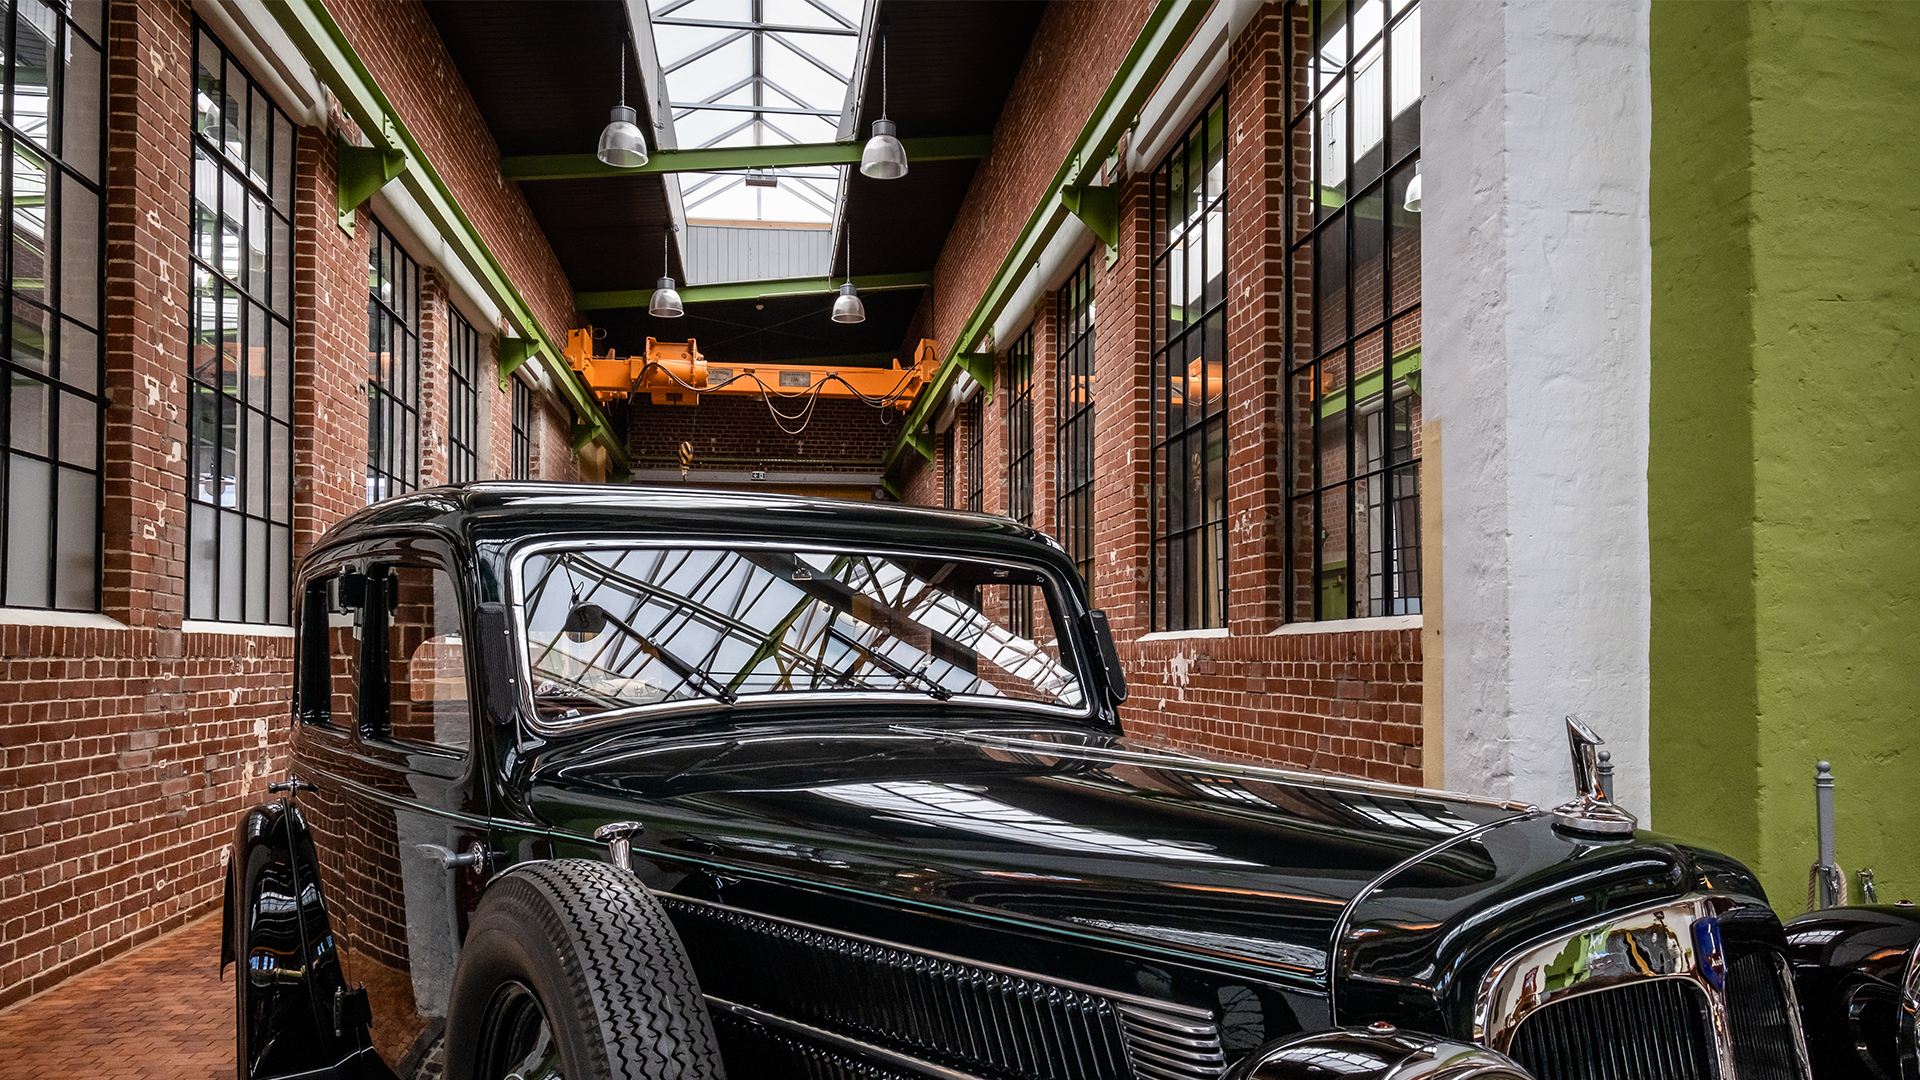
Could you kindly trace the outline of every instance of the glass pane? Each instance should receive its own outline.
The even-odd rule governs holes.
[[[1344,69],[1348,55],[1347,34],[1347,6],[1344,0],[1320,0],[1316,5],[1316,90],[1327,85]]]
[[[1339,619],[1349,617],[1351,585],[1349,573],[1347,487],[1341,486],[1324,490],[1319,501],[1319,517],[1317,532],[1319,538],[1317,594],[1320,619]]]
[[[1421,82],[1420,28],[1421,12],[1417,6],[1391,30],[1389,62],[1392,66],[1390,108],[1392,116],[1389,135],[1391,160],[1398,160],[1419,146],[1420,130],[1420,103],[1423,90]]]
[[[45,457],[51,455],[52,393],[49,384],[28,376],[16,374],[12,377],[9,432],[11,448]]]
[[[198,34],[195,64],[195,131],[205,133],[216,139],[221,126],[220,105],[220,52],[209,34],[203,30]]]
[[[11,328],[10,357],[16,365],[40,373],[51,374],[50,340],[53,322],[51,313],[46,309],[16,298],[11,306]]]
[[[63,314],[93,326],[99,326],[100,249],[100,197],[69,177],[61,186],[61,227],[60,244],[61,307]]]
[[[203,503],[189,503],[190,542],[189,547],[189,618],[208,620],[216,618],[215,597],[216,572],[218,554],[217,512]]]
[[[258,519],[248,519],[245,523],[245,589],[244,618],[250,622],[264,622],[267,618],[268,566],[267,525]]]
[[[266,512],[272,521],[282,523],[289,522],[288,477],[290,460],[289,439],[289,427],[278,422],[264,425],[269,429],[270,443],[270,472],[268,478],[269,500]]]
[[[200,502],[217,503],[221,501],[223,487],[219,471],[219,397],[213,390],[196,383],[189,387],[189,428],[190,498]]]
[[[14,23],[14,53],[10,67],[13,78],[12,91],[8,98],[8,115],[17,129],[44,147],[51,147],[49,93],[51,71],[57,52],[53,44],[58,34],[59,19],[57,14],[40,0],[19,0]]]
[[[289,419],[292,394],[291,363],[291,349],[287,325],[271,319],[270,352],[268,357],[270,390],[268,395],[272,414],[278,419]]]
[[[263,409],[268,406],[268,351],[269,347],[268,318],[264,308],[248,302],[245,306],[247,317],[245,362],[245,399],[250,406]]]
[[[99,406],[92,400],[70,393],[60,394],[59,457],[60,462],[91,470],[99,468],[97,439],[98,433]]]
[[[60,330],[60,362],[59,377],[65,384],[90,393],[97,393],[99,389],[100,367],[100,349],[98,336],[92,331],[70,321],[63,321]]]
[[[285,526],[272,526],[269,531],[269,542],[270,546],[268,571],[269,593],[268,621],[283,624],[289,620],[290,580],[289,529]]]
[[[240,405],[229,396],[219,395],[216,400],[220,417],[220,450],[218,458],[221,488],[220,505],[231,508],[238,507],[240,476]]]
[[[1385,237],[1383,216],[1384,202],[1383,189],[1376,188],[1354,202],[1345,219],[1350,230],[1353,267],[1351,284],[1352,320],[1356,334],[1377,326],[1385,317],[1384,264]]]
[[[218,380],[219,387],[230,394],[240,393],[240,373],[242,369],[240,317],[240,302],[237,291],[227,284],[219,284],[218,288],[220,321],[219,334],[220,362]]]
[[[242,216],[245,212],[245,198],[238,178],[222,172],[221,176],[220,237],[220,256],[215,265],[221,274],[233,282],[242,281],[244,243]]]
[[[5,603],[12,606],[47,607],[50,601],[50,572],[52,513],[52,470],[48,463],[13,453],[8,462],[7,550]]]
[[[48,205],[51,194],[44,160],[17,140],[12,143],[11,168],[12,195],[10,209],[12,256],[10,283],[15,295],[47,303],[46,280],[49,268],[48,252],[50,243]]]
[[[212,158],[196,142],[193,158],[193,193],[191,230],[193,237],[193,253],[210,267],[217,267],[221,262],[217,246],[219,237],[218,222],[219,172]]]
[[[237,160],[244,160],[244,146],[245,132],[243,110],[246,103],[238,96],[245,91],[246,77],[230,61],[227,65],[222,86],[220,140],[228,155]]]
[[[249,175],[254,184],[262,188],[269,188],[271,110],[266,100],[257,89],[250,89],[250,130],[247,161]]]
[[[61,152],[65,162],[89,179],[98,182],[101,177],[101,150],[102,85],[100,53],[95,46],[69,34],[69,47],[62,87]]]
[[[229,511],[219,514],[220,550],[224,556],[218,560],[217,572],[219,584],[218,618],[224,621],[241,621],[243,616],[242,572],[244,568],[239,553],[243,537],[243,519],[236,513]]]
[[[63,468],[59,470],[58,537],[53,604],[62,609],[91,611],[97,608],[97,560],[99,547],[98,512],[98,481],[95,473]]]
[[[260,515],[266,513],[266,492],[269,464],[266,452],[266,422],[253,410],[241,410],[242,421],[245,427],[247,494],[243,509],[249,514]]]
[[[74,22],[96,42],[104,41],[104,22],[105,0],[70,0],[70,15]]]
[[[1392,233],[1389,240],[1392,282],[1391,311],[1402,311],[1419,302],[1421,286],[1420,212],[1406,208],[1408,184],[1417,176],[1418,160],[1396,171],[1389,184],[1387,205],[1392,224]]]
[[[276,110],[274,114],[273,138],[274,142],[274,171],[272,189],[274,202],[280,213],[289,217],[293,214],[292,195],[294,146],[295,134],[288,118]]]
[[[1314,200],[1316,222],[1345,203],[1348,190],[1349,159],[1348,155],[1347,108],[1344,82],[1328,91],[1316,107],[1314,126],[1314,159],[1318,179]]]
[[[1376,42],[1358,61],[1354,81],[1353,116],[1353,185],[1350,191],[1363,188],[1381,174],[1384,162],[1384,139],[1385,77],[1384,46]],[[1365,7],[1378,7],[1378,0],[1369,0]]]
[[[270,252],[272,284],[272,301],[275,310],[284,317],[291,317],[291,302],[293,267],[293,253],[290,230],[287,221],[276,214],[271,217],[271,245]]]
[[[249,194],[246,201],[247,213],[246,227],[247,249],[245,255],[245,287],[254,296],[263,300],[267,299],[269,291],[267,264],[269,235],[266,204],[263,198]]]
[[[1316,331],[1316,352],[1324,352],[1344,342],[1347,336],[1347,288],[1346,217],[1342,216],[1323,227],[1314,239],[1315,266],[1313,325]]]

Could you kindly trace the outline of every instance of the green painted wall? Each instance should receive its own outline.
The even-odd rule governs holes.
[[[1801,908],[1814,851],[1812,763],[1831,759],[1838,782],[1838,860],[1850,871],[1873,866],[1887,899],[1920,896],[1920,462],[1920,3],[1732,3],[1656,0],[1651,17],[1653,104],[1651,202],[1653,293],[1649,500],[1652,569],[1651,708],[1654,825],[1662,831],[1711,843],[1751,862],[1782,912]]]

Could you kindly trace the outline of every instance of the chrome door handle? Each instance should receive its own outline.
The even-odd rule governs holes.
[[[432,844],[424,844],[416,845],[419,849],[437,857],[443,867],[450,870],[469,868],[485,869],[490,860],[490,853],[484,844],[479,841],[474,841],[462,852],[457,854],[447,848]]]

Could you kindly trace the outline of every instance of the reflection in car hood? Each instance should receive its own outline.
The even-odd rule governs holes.
[[[1395,892],[1484,900],[1506,882],[1568,858],[1577,848],[1546,833],[1516,861],[1490,852],[1486,838],[1527,817],[1530,808],[1428,791],[1226,764],[1133,749],[1102,733],[1076,729],[959,728],[782,719],[780,723],[632,733],[547,751],[533,762],[533,812],[557,828],[581,837],[615,817],[640,817],[648,825],[642,847],[728,871],[883,898],[892,903],[964,911],[1261,970],[1276,976],[1325,986],[1330,954],[1348,904],[1390,873]]]

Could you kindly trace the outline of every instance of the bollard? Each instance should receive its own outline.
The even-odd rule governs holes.
[[[1834,817],[1834,782],[1829,761],[1818,761],[1816,771],[1816,804],[1819,860],[1816,866],[1816,899],[1818,908],[1834,907],[1841,902],[1842,879],[1835,858]]]
[[[1610,803],[1615,802],[1614,783],[1614,767],[1611,761],[1611,755],[1609,751],[1603,749],[1598,752],[1598,764],[1596,770],[1601,791],[1606,800]]]

